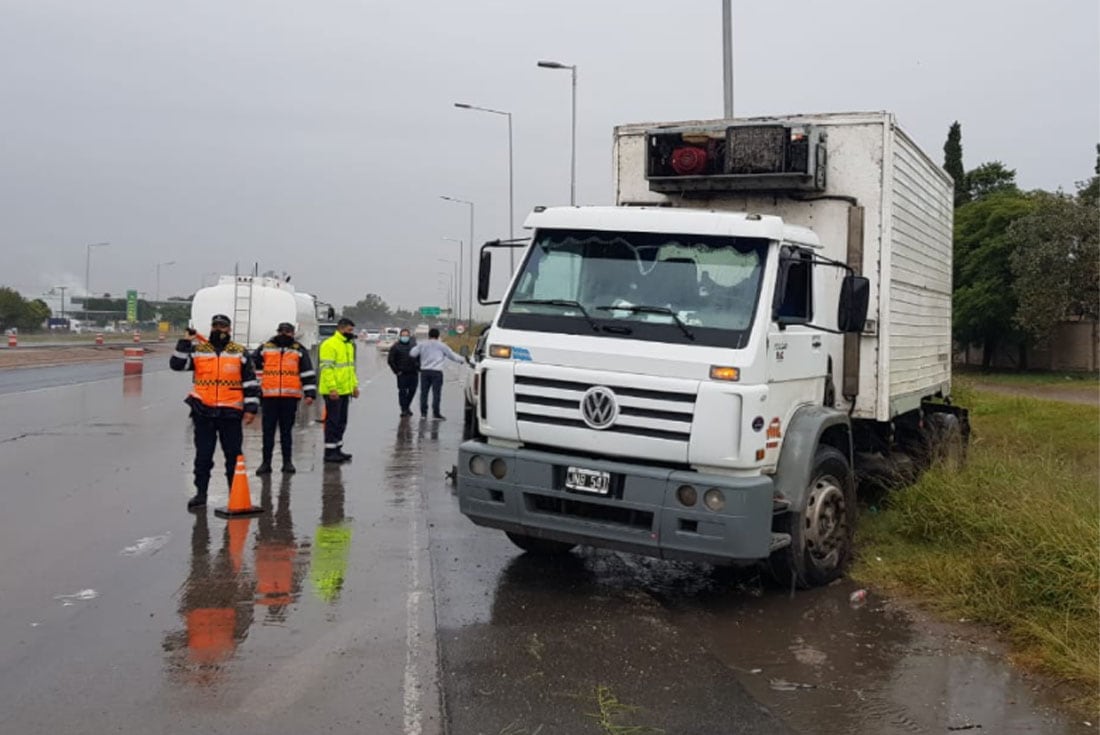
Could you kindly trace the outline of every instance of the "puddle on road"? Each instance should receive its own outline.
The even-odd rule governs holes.
[[[124,548],[119,553],[124,556],[133,556],[150,555],[154,554],[166,545],[171,537],[171,532],[160,535],[140,538],[133,544]]]
[[[74,605],[78,602],[91,600],[96,598],[100,595],[95,589],[85,589],[72,594],[63,594],[55,595],[54,599],[62,602],[62,606],[70,606]]]
[[[914,621],[908,613],[871,594],[863,605],[853,607],[849,599],[856,586],[846,582],[824,589],[800,592],[792,599],[783,592],[751,590],[705,593],[695,600],[671,602],[680,624],[695,630],[711,651],[735,672],[749,693],[801,733],[844,733],[854,735],[893,735],[948,732],[1021,733],[1071,733],[1095,731],[1056,709],[1056,699],[1006,663],[997,652],[966,636],[965,631]]]

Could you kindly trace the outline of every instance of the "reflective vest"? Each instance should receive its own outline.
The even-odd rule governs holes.
[[[271,342],[267,342],[261,348],[263,370],[261,382],[262,394],[264,398],[301,398],[303,394],[300,372],[300,355],[297,342],[291,347],[283,348]]]
[[[242,369],[248,359],[243,347],[231,342],[219,355],[208,342],[196,346],[191,355],[194,368],[194,383],[190,395],[208,407],[244,410],[244,391],[242,383]]]
[[[351,395],[358,384],[355,363],[355,345],[345,339],[342,334],[337,333],[327,339],[321,344],[319,355],[320,379],[318,389],[320,394],[327,395],[334,390],[340,395]]]

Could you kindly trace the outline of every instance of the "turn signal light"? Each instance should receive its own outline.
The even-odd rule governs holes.
[[[738,368],[726,366],[712,366],[710,369],[710,378],[714,380],[728,381],[733,382],[738,381],[740,376]]]
[[[503,345],[490,345],[489,352],[490,356],[495,358],[510,359],[512,356],[512,350],[511,346]]]

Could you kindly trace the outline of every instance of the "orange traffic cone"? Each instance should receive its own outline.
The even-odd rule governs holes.
[[[252,505],[243,455],[239,455],[230,492],[228,507],[216,509],[214,515],[225,518],[246,515],[255,515],[264,512],[262,508]]]

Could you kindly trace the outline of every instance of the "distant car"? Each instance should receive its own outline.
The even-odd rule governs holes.
[[[414,335],[418,338],[424,338],[428,337],[430,330],[430,325],[423,323],[416,325]]]
[[[379,351],[384,353],[388,352],[391,348],[398,340],[397,335],[387,333],[387,334],[380,335],[376,346]]]
[[[375,343],[379,341],[381,334],[380,330],[374,329],[366,329],[364,337],[365,342],[370,343]]]

